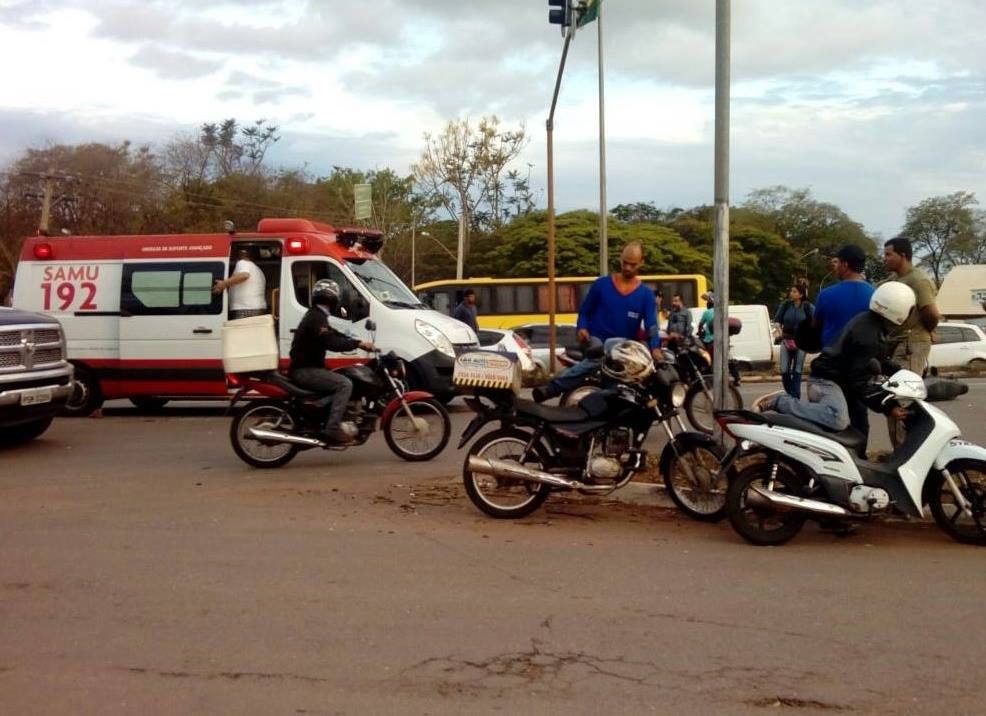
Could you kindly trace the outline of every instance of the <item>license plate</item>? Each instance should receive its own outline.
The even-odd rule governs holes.
[[[31,405],[42,404],[51,402],[52,396],[51,390],[47,388],[42,389],[35,389],[21,393],[21,405]]]

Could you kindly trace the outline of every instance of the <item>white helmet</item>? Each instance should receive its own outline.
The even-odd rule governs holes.
[[[896,325],[900,325],[906,320],[916,303],[915,295],[912,289],[904,283],[897,281],[889,281],[878,286],[872,295],[869,305],[869,309]]]
[[[613,347],[602,363],[601,371],[607,376],[623,382],[641,382],[654,372],[654,364],[650,354],[646,347],[639,342],[626,340]]]

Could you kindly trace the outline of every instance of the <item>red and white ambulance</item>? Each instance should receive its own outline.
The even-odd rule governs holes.
[[[445,401],[454,395],[451,378],[455,354],[478,345],[475,333],[464,324],[426,307],[377,256],[384,239],[379,232],[361,228],[338,228],[304,219],[263,218],[254,233],[124,236],[38,236],[25,240],[15,278],[13,305],[45,313],[58,317],[66,334],[69,360],[75,365],[76,392],[65,410],[70,414],[88,414],[108,399],[127,398],[139,405],[154,406],[169,400],[226,397],[227,389],[222,363],[222,328],[228,313],[228,292],[212,293],[213,284],[231,273],[239,247],[247,247],[264,274],[279,345],[281,366],[285,367],[294,330],[309,306],[310,287],[321,278],[331,278],[340,284],[347,318],[331,318],[332,326],[356,338],[369,340],[364,320],[371,317],[376,324],[375,344],[384,352],[392,350],[407,363],[411,387],[430,391]],[[360,351],[328,355],[327,363],[332,367],[368,357]]]

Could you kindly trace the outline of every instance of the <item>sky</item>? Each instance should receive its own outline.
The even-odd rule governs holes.
[[[0,66],[5,67],[0,96],[0,165],[6,165],[29,147],[93,141],[148,143],[159,149],[178,134],[193,135],[202,123],[233,117],[246,124],[263,117],[279,126],[281,138],[268,157],[271,164],[326,174],[335,166],[408,172],[423,151],[425,133],[439,134],[449,119],[497,115],[506,129],[524,126],[531,141],[513,168],[529,175],[541,207],[546,205],[546,120],[562,48],[559,27],[547,24],[548,0],[240,0],[206,3],[196,0],[0,0]],[[739,206],[753,189],[777,185],[810,189],[815,199],[836,204],[873,234],[888,238],[900,231],[907,208],[929,197],[970,190],[986,203],[986,4],[978,0],[738,0],[732,3],[730,201]],[[663,209],[713,202],[715,0],[602,0],[608,207],[642,201]],[[572,41],[559,96],[554,132],[557,211],[599,208],[598,27],[589,24]]]

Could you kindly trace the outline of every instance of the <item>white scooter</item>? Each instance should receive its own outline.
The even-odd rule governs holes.
[[[893,400],[909,410],[906,440],[883,462],[871,462],[855,454],[864,437],[856,429],[832,433],[808,421],[778,412],[720,411],[715,417],[724,430],[741,443],[745,453],[762,453],[762,457],[738,473],[728,486],[725,511],[734,529],[748,542],[759,545],[779,545],[793,538],[810,518],[837,529],[883,514],[902,514],[909,517],[923,517],[926,504],[940,528],[958,542],[986,545],[986,448],[962,440],[959,428],[943,411],[928,403],[924,380],[911,371],[900,370],[879,385],[887,394],[883,402]]]

